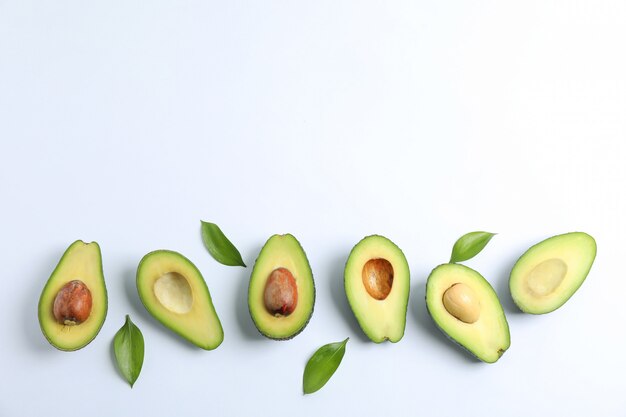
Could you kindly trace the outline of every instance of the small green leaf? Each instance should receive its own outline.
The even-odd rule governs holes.
[[[230,266],[241,266],[246,267],[243,261],[240,253],[237,249],[223,233],[217,225],[213,223],[201,221],[201,226],[202,238],[205,246],[213,258],[220,263]]]
[[[454,245],[451,256],[450,263],[455,263],[465,261],[472,258],[482,251],[495,234],[496,233],[477,231],[468,233],[459,238]]]
[[[318,349],[309,360],[305,368],[303,378],[303,389],[305,394],[314,393],[323,387],[336,371],[341,362],[345,352],[345,347],[349,339],[346,337],[345,341],[327,344]]]
[[[142,333],[137,326],[133,323],[127,314],[125,323],[116,334],[114,338],[114,352],[119,370],[132,387],[140,374],[144,357],[144,341]]]

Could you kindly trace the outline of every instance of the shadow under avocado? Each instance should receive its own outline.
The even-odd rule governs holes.
[[[141,322],[165,332],[170,337],[193,351],[203,350],[185,339],[166,327],[153,317],[145,308],[139,297],[136,284],[136,268],[125,270],[122,276],[124,280],[124,288],[125,292],[134,314],[141,318]],[[124,324],[124,317],[119,317],[119,325],[116,329],[120,327]],[[134,322],[133,315],[129,314]]]
[[[330,263],[330,267],[327,274],[328,278],[326,281],[328,290],[335,305],[337,311],[344,319],[350,327],[357,340],[364,342],[370,342],[370,340],[364,333],[360,327],[356,318],[348,302],[345,291],[344,284],[344,270],[349,251],[345,256],[336,258]],[[319,279],[315,282],[318,286]]]
[[[419,326],[429,334],[437,343],[443,349],[452,349],[457,353],[460,359],[464,359],[465,363],[483,363],[457,343],[451,339],[441,330],[437,326],[434,321],[430,316],[426,304],[425,296],[426,286],[425,282],[421,282],[417,284],[414,284],[412,289],[409,303],[411,312]]]
[[[519,309],[513,300],[509,286],[509,279],[511,270],[520,256],[513,257],[510,262],[506,263],[496,275],[487,280],[492,283],[493,287],[496,292],[506,314],[524,315],[525,313]]]
[[[246,268],[241,268],[237,278],[238,282],[237,281],[236,299],[231,303],[234,307],[235,311],[235,316],[241,332],[245,339],[252,341],[260,341],[266,339],[257,329],[254,324],[251,317],[248,305],[248,290],[251,273],[255,263],[248,263]],[[259,245],[255,253],[260,253],[262,247]]]
[[[37,268],[37,272],[36,276],[27,282],[33,283],[28,287],[27,299],[21,303],[23,314],[21,314],[22,327],[24,330],[24,335],[27,340],[25,345],[34,350],[39,354],[43,352],[53,352],[56,350],[53,346],[49,344],[41,329],[39,322],[39,299],[44,287],[65,250],[63,248],[58,255],[50,256],[50,262],[41,262],[41,268]]]

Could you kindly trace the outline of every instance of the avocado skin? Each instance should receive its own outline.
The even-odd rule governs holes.
[[[275,236],[287,236],[293,238],[304,255],[308,269],[311,271],[312,289],[313,302],[310,313],[299,329],[291,335],[286,337],[276,337],[262,331],[260,327],[255,320],[254,315],[248,303],[248,311],[257,331],[263,336],[274,341],[287,341],[292,339],[301,333],[306,328],[312,317],[315,309],[315,305],[316,291],[315,282],[311,266],[305,251],[297,238],[291,234],[287,233],[282,235],[276,234],[272,235],[268,240]],[[251,276],[253,276],[258,262],[263,251],[263,247],[255,260],[255,261]],[[252,280],[250,278],[248,288],[248,293],[250,292]]]
[[[75,241],[66,249],[46,283],[42,291],[42,295],[39,300],[37,308],[38,321],[43,335],[52,346],[61,351],[70,352],[79,350],[90,344],[97,336],[102,328],[106,319],[108,308],[108,295],[104,278],[102,281],[102,290],[105,301],[103,316],[99,325],[90,339],[85,343],[79,346],[72,348],[65,348],[58,345],[54,342],[44,329],[42,321],[44,319],[41,314],[43,306],[43,295],[48,287],[51,283],[51,279],[55,276],[72,248],[77,245],[87,245],[87,243],[80,239]],[[98,252],[100,261],[100,265],[99,272],[101,277],[104,277],[101,251],[98,242],[90,242],[89,244],[94,245]]]
[[[404,325],[400,337],[395,340],[388,339],[390,337],[385,337],[380,340],[374,340],[369,335],[369,331],[366,331],[361,322],[356,316],[354,309],[347,294],[345,291],[346,299],[352,311],[359,326],[365,335],[373,342],[377,344],[380,344],[388,341],[392,343],[396,343],[403,339],[406,329],[406,317],[408,309],[408,301],[410,297],[410,284],[407,289],[405,306],[403,313],[403,317],[405,318]],[[406,261],[406,257],[400,247],[388,238],[378,234],[373,234],[364,237],[355,244],[351,250],[344,266],[344,289],[346,286],[346,276],[345,272],[349,264],[350,260],[358,245],[365,240],[371,238],[379,238],[383,239],[392,245],[402,256]]]

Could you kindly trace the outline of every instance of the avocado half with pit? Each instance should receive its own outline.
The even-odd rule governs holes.
[[[313,313],[315,298],[315,288],[312,271],[305,253],[297,239],[292,234],[272,235],[261,249],[251,274],[248,291],[248,306],[251,317],[259,332],[270,339],[279,340],[291,339],[302,331],[308,323]]]
[[[496,362],[510,346],[510,336],[508,323],[498,297],[489,282],[478,272],[468,267],[458,264],[444,264],[435,268],[427,279],[426,290],[426,302],[428,311],[439,328],[449,337],[482,361],[489,363]]]
[[[41,294],[38,306],[38,318],[42,332],[50,344],[60,350],[67,351],[77,350],[87,345],[97,336],[105,320],[107,312],[107,292],[104,279],[100,247],[96,242],[86,243],[78,239],[68,247],[47,282]]]
[[[398,342],[404,335],[410,286],[410,273],[407,261],[402,251],[390,240],[385,237],[377,235],[372,235],[364,238],[353,248],[347,260],[344,272],[344,286],[349,304],[360,326],[369,339],[377,343],[385,341]]]
[[[551,312],[559,308],[575,293],[585,280],[595,259],[597,248],[594,238],[584,232],[574,232],[551,237],[536,244],[529,249],[521,256],[512,269],[509,282],[511,294],[515,303],[522,311],[533,314],[543,314]]]
[[[146,309],[159,321],[165,326],[200,348],[207,350],[215,349],[222,343],[224,335],[222,326],[213,304],[209,290],[199,270],[191,261],[181,254],[173,251],[165,250],[157,250],[144,256],[138,267],[136,281],[139,296]]]

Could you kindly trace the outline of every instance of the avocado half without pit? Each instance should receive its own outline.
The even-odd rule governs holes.
[[[461,264],[445,264],[437,267],[433,270],[428,278],[426,286],[426,302],[428,311],[439,328],[449,337],[482,361],[490,363],[496,362],[510,346],[510,336],[508,324],[502,307],[496,293],[486,279],[476,271]]]
[[[297,239],[290,234],[271,236],[262,248],[253,268],[250,279],[248,293],[248,306],[251,317],[259,332],[270,339],[281,340],[291,339],[302,331],[308,323],[313,312],[315,299],[315,288],[312,271],[305,253]]]
[[[208,288],[198,268],[188,259],[179,253],[166,250],[157,250],[144,256],[139,265],[137,272],[137,285],[139,296],[146,309],[159,321],[165,326],[200,348],[207,350],[215,349],[222,343],[224,335],[222,326],[213,304]]]
[[[344,284],[347,298],[351,308],[360,326],[369,339],[377,343],[385,341],[398,342],[404,335],[410,283],[410,273],[407,261],[401,249],[387,238],[377,235],[372,235],[364,238],[353,248],[346,263],[344,274]]]
[[[102,326],[106,317],[107,309],[107,294],[102,267],[101,250],[96,242],[88,243],[78,240],[67,249],[43,289],[38,306],[38,316],[41,329],[47,340],[58,349],[66,351],[71,351],[79,349],[85,346],[95,338]]]
[[[590,235],[580,232],[574,232],[551,237],[536,244],[529,249],[521,256],[512,269],[509,282],[510,289],[513,300],[522,311],[533,314],[543,314],[551,312],[562,306],[580,287],[589,273],[595,258],[597,249],[595,240]]]

